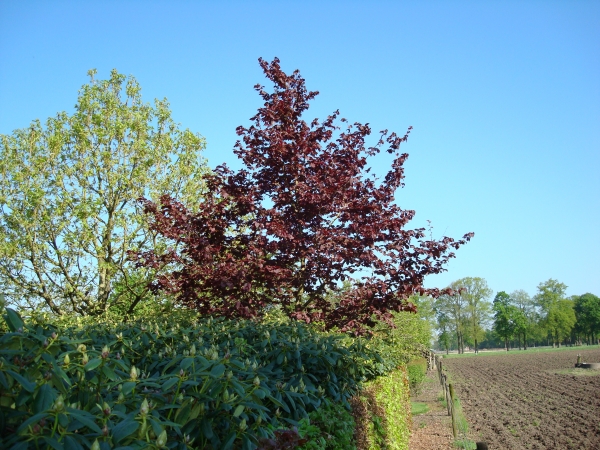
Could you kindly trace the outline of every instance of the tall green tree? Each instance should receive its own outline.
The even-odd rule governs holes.
[[[439,331],[438,336],[438,341],[440,348],[445,349],[448,355],[451,345],[451,340],[452,342],[450,327],[451,323],[448,317],[443,313],[439,313],[437,316],[437,326]]]
[[[560,299],[550,307],[546,316],[544,323],[550,332],[553,338],[553,345],[560,347],[561,342],[570,334],[576,322],[576,318],[573,301],[569,299]]]
[[[541,308],[542,314],[541,324],[545,327],[552,339],[553,346],[559,345],[565,337],[569,335],[576,321],[574,305],[571,300],[566,299],[566,292],[567,286],[554,279],[550,279],[538,285],[538,292],[534,298],[537,305]]]
[[[519,349],[521,346],[521,341],[525,350],[528,346],[527,341],[530,336],[535,334],[536,323],[537,319],[537,313],[534,302],[528,293],[523,290],[515,290],[510,294],[510,298],[513,305],[518,308],[521,314],[517,321],[517,337],[519,341]]]
[[[574,297],[574,308],[577,320],[576,326],[581,333],[586,336],[587,343],[596,343],[598,336],[600,333],[600,297],[590,293]]]
[[[493,301],[494,321],[493,327],[496,333],[503,339],[506,351],[509,351],[509,341],[512,339],[516,332],[516,328],[514,319],[515,313],[518,310],[511,302],[510,296],[506,292],[502,291],[497,293]]]
[[[131,312],[139,302],[148,297],[148,281],[154,277],[156,268],[136,269],[128,261],[128,250],[145,251],[161,248],[156,233],[150,233],[136,201],[141,196],[157,200],[163,195],[169,195],[189,205],[199,204],[204,187],[201,175],[208,170],[200,154],[206,145],[203,137],[179,126],[173,121],[167,100],[155,100],[154,105],[143,103],[139,83],[132,77],[127,77],[113,70],[109,80],[94,80],[96,70],[90,70],[90,83],[81,87],[73,115],[62,112],[46,121],[45,126],[37,119],[26,128],[17,130],[10,135],[0,135],[0,284],[10,303],[33,306],[42,304],[58,315],[70,312],[85,315],[99,314],[114,306],[120,306],[124,312]]]
[[[456,338],[458,353],[464,353],[465,335],[465,331],[468,325],[466,318],[467,316],[467,301],[458,290],[454,291],[450,291],[439,296],[435,301],[434,308],[438,322],[438,327],[446,333],[444,336],[446,340],[451,332]]]
[[[467,330],[476,354],[478,352],[478,341],[484,337],[484,328],[489,322],[491,318],[492,306],[489,300],[493,292],[489,287],[485,279],[478,277],[467,277],[456,281],[451,284],[450,288],[461,293],[460,294],[466,301],[466,320],[468,324]]]
[[[566,292],[567,286],[554,279],[550,279],[539,284],[537,288],[538,292],[534,297],[536,303],[543,311],[547,311],[553,304],[566,297]]]

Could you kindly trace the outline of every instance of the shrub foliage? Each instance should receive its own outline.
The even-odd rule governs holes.
[[[261,323],[220,319],[200,319],[195,315],[175,310],[170,315],[151,320],[139,320],[126,324],[93,322],[79,319],[68,327],[64,318],[59,326],[23,320],[15,311],[8,309],[4,319],[9,330],[0,337],[0,447],[5,448],[168,448],[255,448],[260,438],[272,438],[274,430],[298,425],[327,400],[346,405],[349,397],[357,392],[360,383],[383,374],[395,363],[383,359],[362,340],[341,335],[320,333],[302,323]]]

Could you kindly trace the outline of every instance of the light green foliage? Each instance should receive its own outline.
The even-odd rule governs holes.
[[[537,288],[539,292],[535,295],[534,299],[537,305],[546,313],[552,305],[565,298],[567,286],[553,279],[550,279],[545,282],[539,284]]]
[[[538,337],[539,333],[539,328],[537,324],[539,317],[536,309],[534,300],[523,290],[516,290],[510,294],[511,301],[519,310],[521,314],[521,317],[517,325],[517,333],[519,337],[522,337],[523,347],[526,349],[528,345],[528,339]]]
[[[420,392],[421,386],[426,377],[427,369],[427,362],[425,358],[420,358],[410,362],[407,366],[407,370],[411,392],[416,395]]]
[[[452,331],[452,323],[449,317],[444,311],[438,310],[436,314],[437,323],[437,327],[439,331],[438,336],[437,344],[439,348],[444,350],[448,353],[452,345],[453,336]]]
[[[434,309],[441,329],[443,325],[443,331],[445,331],[444,342],[447,343],[450,334],[454,335],[459,353],[464,351],[465,332],[468,324],[466,320],[467,314],[467,301],[458,291],[451,294],[446,294],[442,295],[436,299]]]
[[[357,447],[372,450],[379,449],[402,450],[408,449],[408,443],[410,435],[411,419],[410,413],[411,409],[407,375],[405,369],[399,369],[368,383],[361,394],[361,398],[368,420],[357,421],[357,426],[365,426],[364,437]]]
[[[391,328],[387,324],[381,323],[374,328],[374,334],[372,338],[368,340],[368,347],[372,349],[387,360],[390,368],[392,369],[413,359],[420,356],[422,352],[429,349],[431,345],[432,336],[431,325],[429,321],[421,317],[419,313],[401,312],[394,312],[392,317],[396,328]]]
[[[435,298],[428,296],[413,295],[408,300],[414,304],[417,308],[417,314],[419,318],[425,320],[429,325],[429,331],[433,330],[437,325],[436,319],[435,302]]]
[[[154,105],[143,103],[140,86],[133,77],[127,77],[113,70],[109,80],[96,80],[92,69],[90,83],[81,87],[73,115],[62,112],[42,123],[35,119],[28,128],[15,130],[11,135],[0,135],[0,280],[10,304],[31,307],[40,303],[56,314],[72,312],[82,315],[99,314],[116,304],[131,313],[137,304],[148,296],[147,282],[155,275],[154,270],[136,269],[127,260],[127,250],[161,249],[161,243],[147,229],[145,218],[137,209],[136,198],[144,196],[157,202],[161,194],[168,194],[188,205],[199,204],[203,188],[202,174],[208,170],[199,153],[205,146],[204,138],[186,129],[182,131],[172,119],[167,100],[155,100]]]
[[[485,280],[481,278],[466,277],[452,283],[449,287],[453,290],[452,294],[443,294],[435,301],[434,308],[443,339],[440,343],[447,348],[450,341],[450,334],[454,335],[460,353],[464,352],[465,344],[470,344],[477,349],[478,344],[485,335],[484,327],[488,324],[491,317],[491,304],[488,300],[492,293]]]
[[[549,308],[543,324],[550,330],[554,338],[554,342],[559,345],[570,333],[576,322],[576,318],[573,301],[566,299],[559,300]]]
[[[450,286],[454,289],[461,289],[460,295],[466,299],[466,318],[468,325],[466,328],[466,335],[468,340],[474,347],[477,352],[478,344],[484,336],[484,328],[489,322],[491,315],[491,305],[489,298],[493,292],[488,286],[485,279],[477,277],[466,277],[455,282]]]
[[[411,402],[411,414],[413,417],[417,415],[425,414],[429,411],[429,407],[427,403],[417,402]]]
[[[534,298],[537,304],[541,307],[543,316],[541,323],[544,328],[547,329],[552,336],[554,344],[560,345],[563,339],[570,334],[576,322],[576,318],[573,301],[565,298],[567,285],[550,278],[549,280],[538,285],[538,293]]]

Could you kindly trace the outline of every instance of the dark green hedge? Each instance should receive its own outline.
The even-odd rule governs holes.
[[[76,318],[52,324],[24,320],[8,308],[5,320],[9,331],[1,334],[0,342],[0,448],[130,449],[153,448],[187,449],[256,448],[261,438],[273,437],[273,430],[295,426],[326,399],[343,405],[362,383],[387,372],[396,362],[383,359],[362,340],[341,335],[321,333],[303,323],[265,323],[203,319],[176,311],[170,315],[123,324],[115,321],[76,323]]]

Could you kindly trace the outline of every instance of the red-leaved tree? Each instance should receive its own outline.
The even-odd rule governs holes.
[[[382,130],[378,144],[369,148],[364,141],[371,132],[370,126],[356,123],[342,130],[337,126],[338,110],[321,123],[316,119],[309,124],[300,118],[318,92],[308,92],[298,70],[289,76],[281,70],[277,57],[271,63],[258,59],[267,77],[275,84],[272,94],[259,85],[254,86],[264,101],[249,128],[237,127],[240,139],[233,150],[246,167],[235,173],[223,165],[205,177],[209,191],[202,197],[199,212],[195,214],[172,198],[162,197],[160,206],[141,198],[154,230],[178,244],[164,254],[152,252],[135,255],[139,264],[157,267],[172,263],[172,270],[154,282],[153,289],[174,293],[181,302],[205,314],[249,318],[258,316],[272,305],[278,305],[290,317],[308,322],[319,321],[331,328],[360,331],[375,318],[390,322],[390,311],[415,310],[406,299],[413,294],[438,295],[439,290],[423,288],[424,276],[441,272],[455,250],[472,238],[473,232],[456,241],[448,237],[438,240],[426,239],[425,229],[404,229],[415,213],[401,208],[394,203],[394,193],[403,183],[403,165],[408,155],[400,152],[400,145],[407,140],[411,127],[403,137]],[[391,169],[380,183],[368,173],[367,158],[376,155],[383,148],[395,156]],[[351,277],[355,279],[352,289],[341,291],[342,282]],[[331,294],[340,291],[338,301],[331,302]]]

